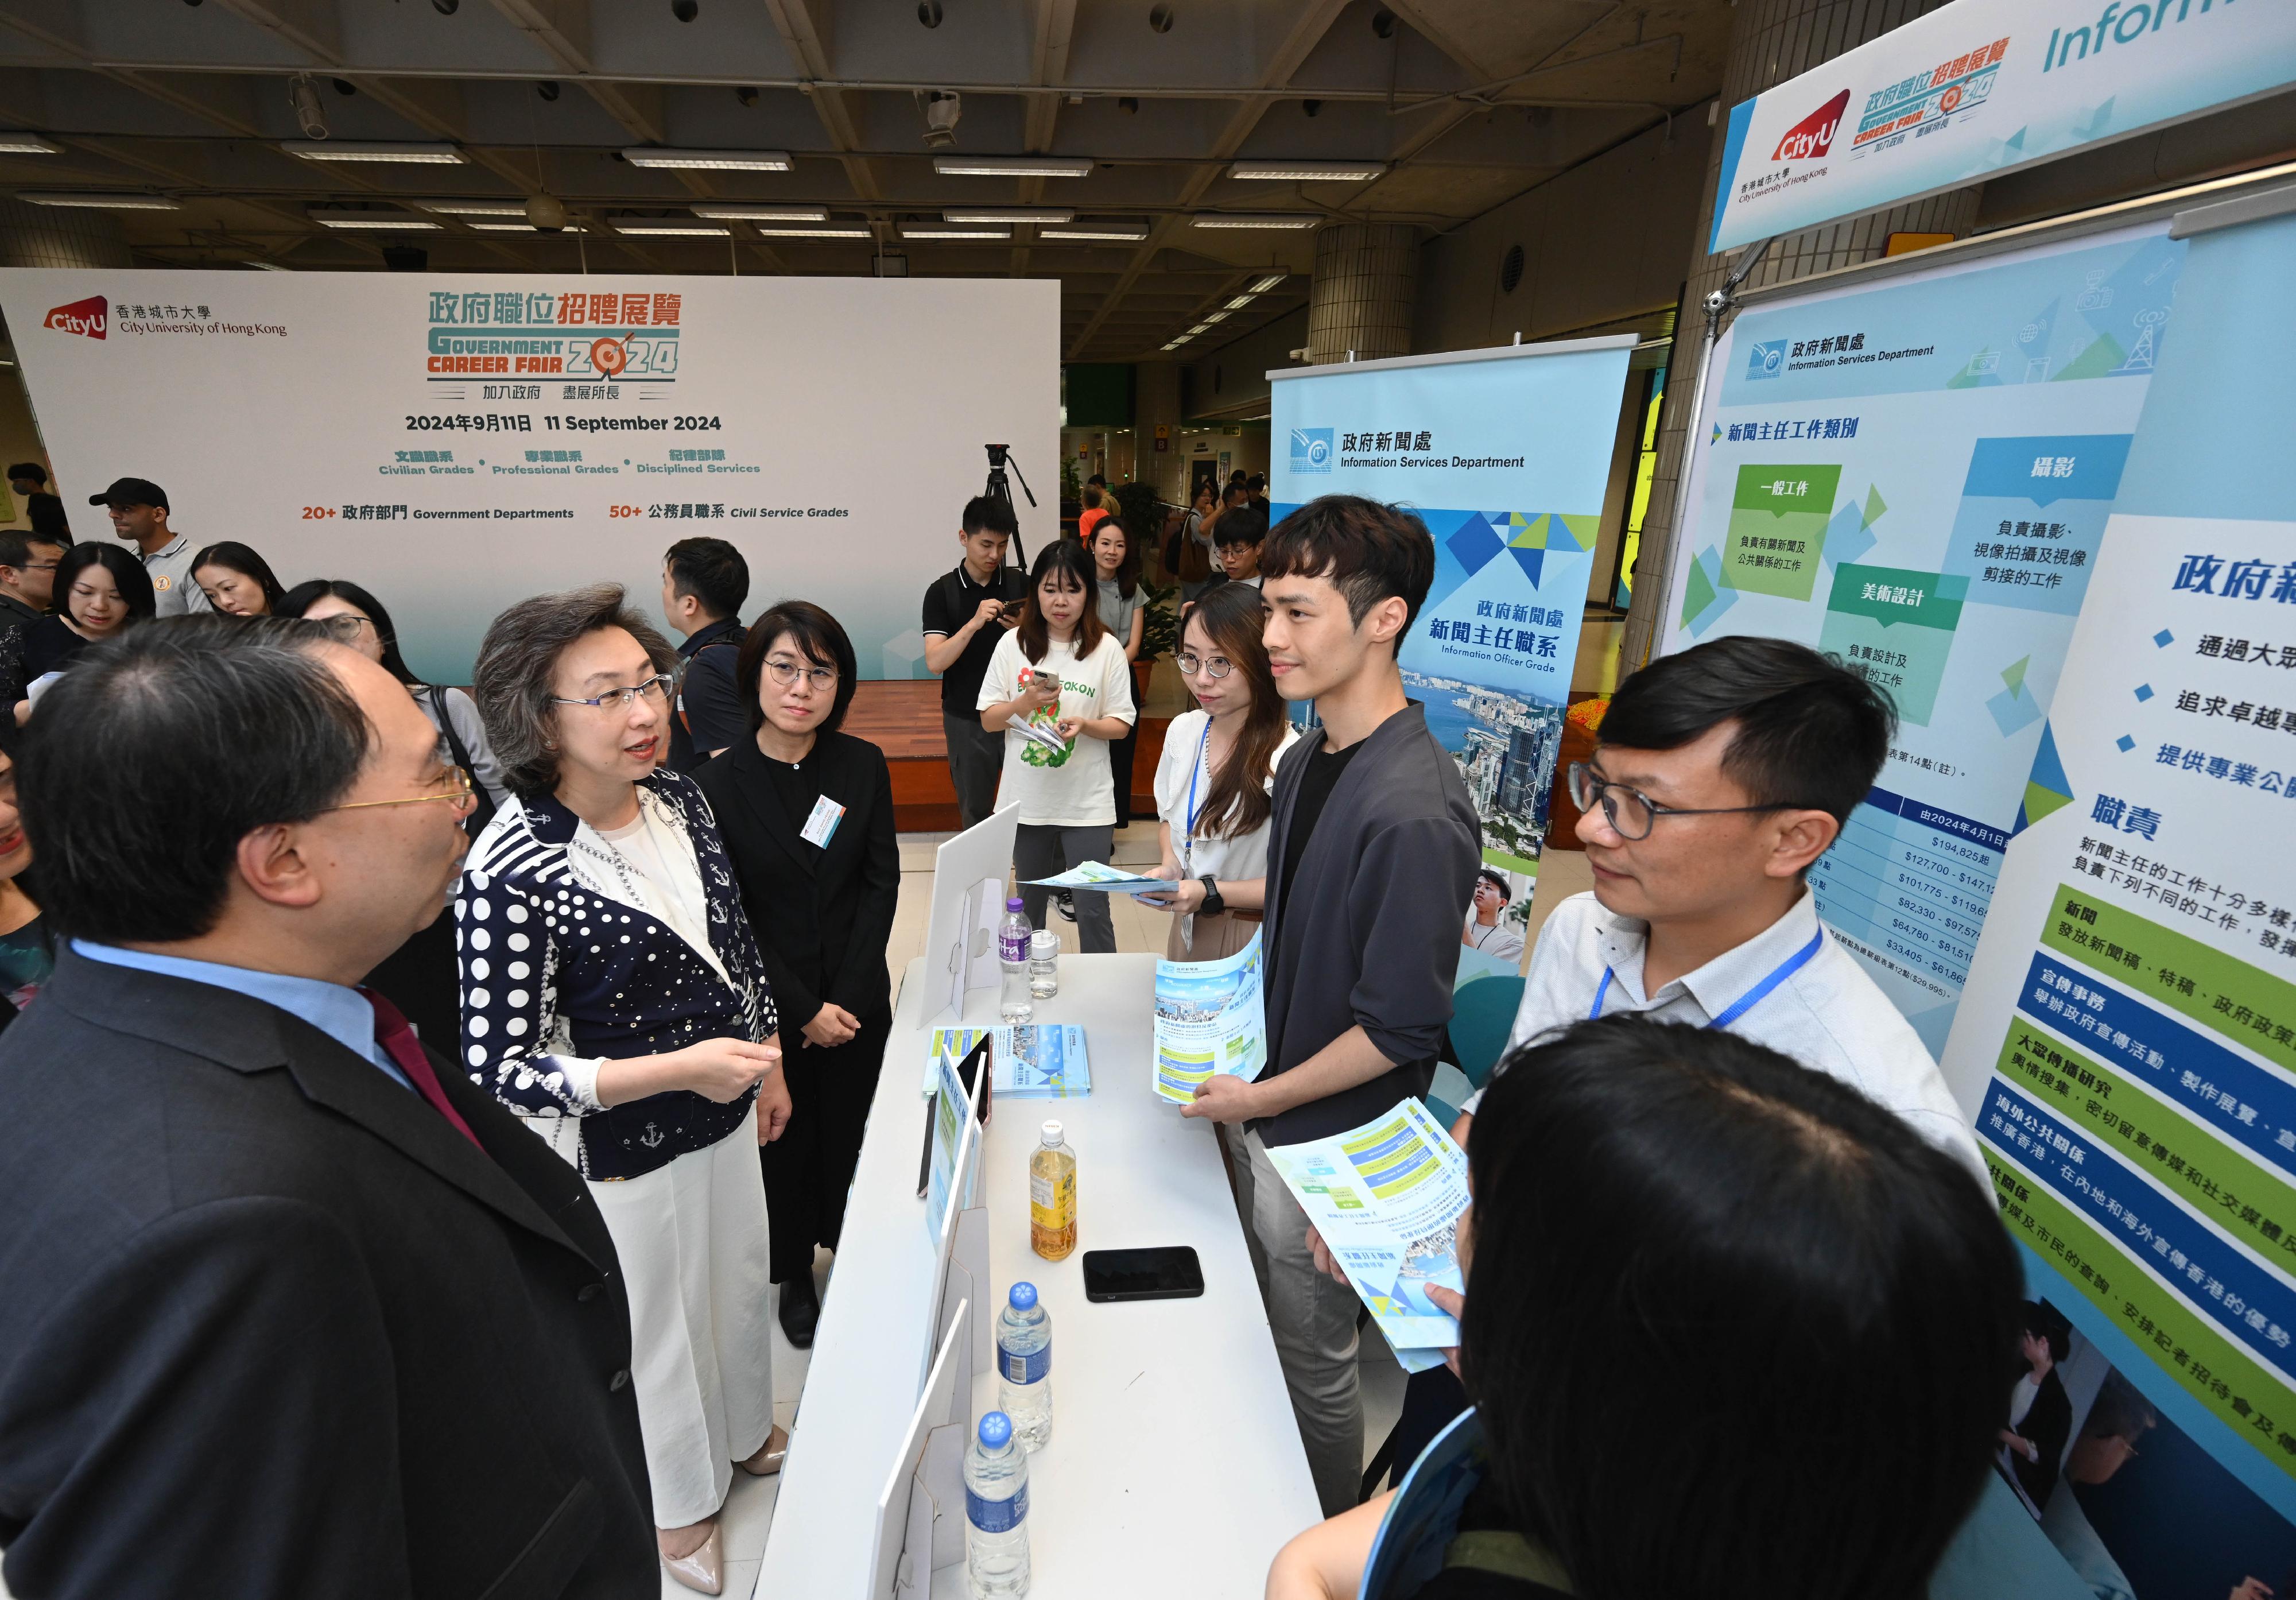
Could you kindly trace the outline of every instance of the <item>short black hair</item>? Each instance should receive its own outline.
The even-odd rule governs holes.
[[[676,541],[666,551],[665,561],[675,595],[698,599],[714,619],[736,619],[748,595],[750,580],[747,562],[736,546],[726,539],[711,537],[695,537]]]
[[[1255,472],[1247,479],[1247,487],[1255,496],[1265,490],[1267,480],[1265,474]]]
[[[2053,1364],[2062,1365],[2069,1357],[2070,1325],[2069,1319],[2054,1307],[2043,1301],[2027,1301],[2021,1309],[2021,1332],[2043,1340],[2048,1348]],[[2017,1366],[2024,1366],[2021,1358]]]
[[[1103,474],[1095,472],[1086,480],[1087,486],[1097,487],[1105,487],[1107,481]]]
[[[1488,882],[1500,890],[1503,896],[1511,896],[1512,889],[1505,874],[1496,868],[1486,866],[1478,869],[1478,882]]]
[[[1265,513],[1247,506],[1234,509],[1222,515],[1212,529],[1215,546],[1239,545],[1262,545],[1269,533]]]
[[[240,841],[257,827],[308,820],[337,802],[354,783],[372,745],[371,728],[355,699],[316,650],[328,636],[312,623],[200,613],[128,631],[90,646],[48,693],[23,738],[18,780],[27,833],[37,841],[44,909],[63,934],[111,944],[181,941],[211,931],[225,905]]]
[[[1406,633],[1423,604],[1434,577],[1434,543],[1425,526],[1413,513],[1357,495],[1328,495],[1306,503],[1280,521],[1269,534],[1259,564],[1265,579],[1297,575],[1330,580],[1346,597],[1352,623],[1358,626],[1372,605],[1398,595],[1406,601]]]
[[[1895,707],[1885,691],[1838,659],[1790,640],[1738,635],[1713,640],[1651,661],[1620,685],[1597,730],[1599,743],[1655,751],[1677,749],[1727,721],[1738,728],[1722,760],[1723,771],[1743,788],[1751,805],[1821,808],[1844,825],[1881,774],[1898,724]]]
[[[61,551],[69,551],[69,542],[36,529],[0,529],[0,565],[21,570],[31,561],[30,546],[36,544]]]
[[[345,601],[367,618],[375,628],[381,649],[381,665],[402,683],[414,688],[424,685],[405,663],[390,612],[372,593],[350,579],[308,579],[290,589],[275,610],[277,614],[301,619],[320,598],[333,597]]]
[[[20,479],[29,479],[44,485],[48,481],[48,473],[41,464],[32,462],[24,462],[10,465],[6,470],[6,478],[12,482]]]
[[[53,581],[55,609],[61,614],[69,614],[67,601],[72,586],[89,566],[101,565],[109,571],[122,599],[127,607],[129,622],[151,619],[156,613],[156,596],[148,572],[141,561],[119,544],[86,540],[72,546],[61,560]]]
[[[213,564],[253,578],[264,594],[271,614],[282,613],[285,596],[283,589],[268,562],[250,546],[236,541],[221,541],[204,547],[194,554],[190,569],[194,583],[200,569]]]
[[[1710,1600],[1916,1600],[1985,1483],[2008,1394],[2002,1352],[2013,1349],[2022,1273],[1995,1204],[1965,1166],[1850,1086],[1734,1034],[1626,1016],[1579,1023],[1518,1050],[1492,1081],[1468,1136],[1474,1203],[1460,1361],[1490,1446],[1491,1481],[1514,1529],[1552,1549],[1581,1596],[1698,1595]]]
[[[835,668],[839,677],[831,710],[815,730],[821,735],[839,731],[857,688],[857,660],[846,630],[826,609],[807,601],[782,601],[760,615],[748,630],[736,661],[736,690],[746,710],[749,729],[754,734],[765,720],[759,693],[765,654],[775,640],[786,634],[795,638],[802,652],[819,664]]]
[[[967,537],[985,531],[1011,537],[1018,535],[1017,519],[1010,504],[1001,499],[984,495],[975,496],[967,502],[962,516],[962,530]]]

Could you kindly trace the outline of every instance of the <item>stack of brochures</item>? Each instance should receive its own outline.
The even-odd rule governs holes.
[[[1066,1098],[1089,1095],[1092,1087],[1084,1030],[1079,1025],[1002,1025],[990,1029],[946,1028],[935,1030],[929,1039],[923,1092],[931,1094],[939,1079],[939,1064],[944,1057],[959,1061],[986,1035],[992,1039],[993,1071],[991,1081],[994,1098]]]
[[[1259,939],[1256,933],[1245,948],[1222,959],[1197,962],[1158,961],[1155,981],[1153,1089],[1161,1098],[1179,1105],[1193,1103],[1197,1088],[1217,1072],[1254,1080],[1265,1066],[1267,1052]]]

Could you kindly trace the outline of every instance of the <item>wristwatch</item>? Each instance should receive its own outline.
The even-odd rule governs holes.
[[[1226,908],[1225,901],[1215,878],[1210,874],[1203,874],[1199,880],[1204,888],[1205,895],[1199,910],[1204,914],[1215,915],[1224,914]]]

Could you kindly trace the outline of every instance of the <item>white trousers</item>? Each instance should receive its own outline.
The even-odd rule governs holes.
[[[725,1140],[636,1178],[589,1185],[621,1260],[632,1316],[633,1374],[658,1528],[682,1528],[717,1514],[728,1494],[734,1464],[764,1446],[774,1423],[768,1223],[752,1119],[745,1119]]]

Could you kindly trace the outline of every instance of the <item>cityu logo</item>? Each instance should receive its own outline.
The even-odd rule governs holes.
[[[1826,156],[1850,94],[1847,87],[1790,130],[1782,137],[1771,159],[1780,161],[1804,160]]]
[[[106,338],[109,306],[105,297],[99,295],[53,308],[47,314],[43,324],[46,328],[62,331],[102,341]]]

